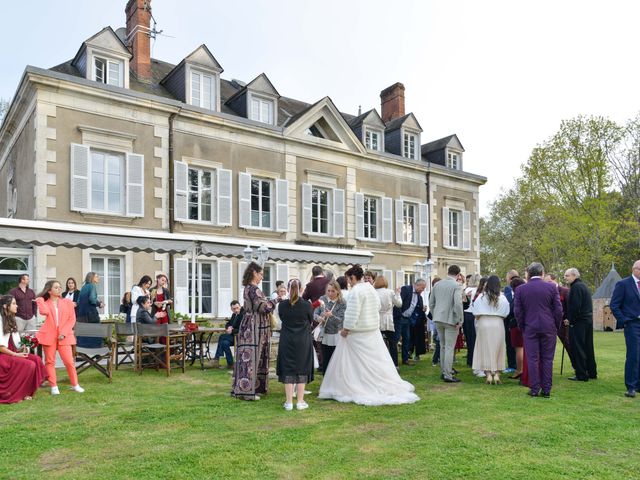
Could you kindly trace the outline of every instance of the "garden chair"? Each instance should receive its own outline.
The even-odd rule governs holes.
[[[112,336],[112,324],[76,323],[74,330],[76,336],[90,337],[102,339],[102,346],[98,348],[94,348],[78,347],[74,345],[73,352],[76,363],[76,369],[78,374],[90,368],[95,368],[108,378],[110,384],[111,383],[116,349],[115,347],[116,343]]]
[[[135,355],[135,337],[136,333],[135,328],[135,323],[115,323],[116,341],[115,367],[116,371],[120,365],[130,364],[135,366],[134,353]]]
[[[154,325],[152,324],[136,324],[135,356],[136,366],[136,370],[141,374],[143,369],[153,368],[157,370],[161,369],[165,369],[168,377],[173,363],[177,363],[184,374],[185,366],[186,334],[182,333],[170,333],[170,328],[169,324]],[[164,342],[160,342],[160,337],[164,337]]]

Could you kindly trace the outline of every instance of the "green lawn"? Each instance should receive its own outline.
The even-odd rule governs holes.
[[[312,384],[308,411],[283,411],[283,386],[273,381],[271,394],[258,402],[242,402],[228,397],[230,376],[226,371],[189,368],[186,374],[176,373],[167,379],[162,373],[146,372],[140,376],[128,370],[118,371],[111,386],[95,372],[83,373],[80,378],[86,394],[71,393],[62,379],[62,395],[52,398],[44,388],[32,402],[0,406],[0,478],[329,478],[462,478],[503,479],[525,478],[610,479],[640,478],[640,400],[623,397],[624,338],[621,333],[598,333],[595,340],[600,379],[585,384],[566,380],[571,373],[567,368],[561,378],[558,349],[552,399],[532,398],[514,380],[499,386],[486,386],[463,366],[464,351],[459,356],[460,384],[444,384],[426,356],[416,367],[402,367],[401,376],[414,383],[422,400],[412,406],[368,407],[317,400],[318,380]]]

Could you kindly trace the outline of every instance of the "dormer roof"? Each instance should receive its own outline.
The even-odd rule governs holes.
[[[421,146],[421,154],[424,155],[450,147],[454,148],[463,152],[465,151],[463,147],[456,134],[453,134],[433,141],[425,144]]]
[[[163,84],[167,82],[169,78],[184,67],[186,63],[208,70],[213,71],[219,74],[224,71],[220,64],[211,53],[207,46],[204,43],[188,55],[178,64],[162,79],[160,83]]]
[[[385,130],[386,127],[376,109],[372,109],[348,121],[349,126],[353,129],[357,129],[363,125],[369,126],[383,130]]]
[[[108,53],[112,53],[117,56],[124,56],[130,59],[132,55],[118,36],[110,26],[107,26],[83,42],[71,63],[74,67],[88,46],[92,46]]]
[[[388,133],[397,130],[401,128],[409,128],[421,132],[423,131],[414,114],[410,113],[403,116],[390,121],[386,125],[386,132]]]

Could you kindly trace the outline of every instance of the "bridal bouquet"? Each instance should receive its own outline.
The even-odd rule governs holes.
[[[22,346],[32,349],[37,347],[39,343],[38,340],[35,335],[27,334],[26,334],[21,337],[21,342]]]

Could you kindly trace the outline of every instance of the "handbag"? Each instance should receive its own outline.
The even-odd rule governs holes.
[[[268,314],[269,319],[270,327],[272,331],[280,330],[281,328],[281,323],[273,312],[272,312]]]

